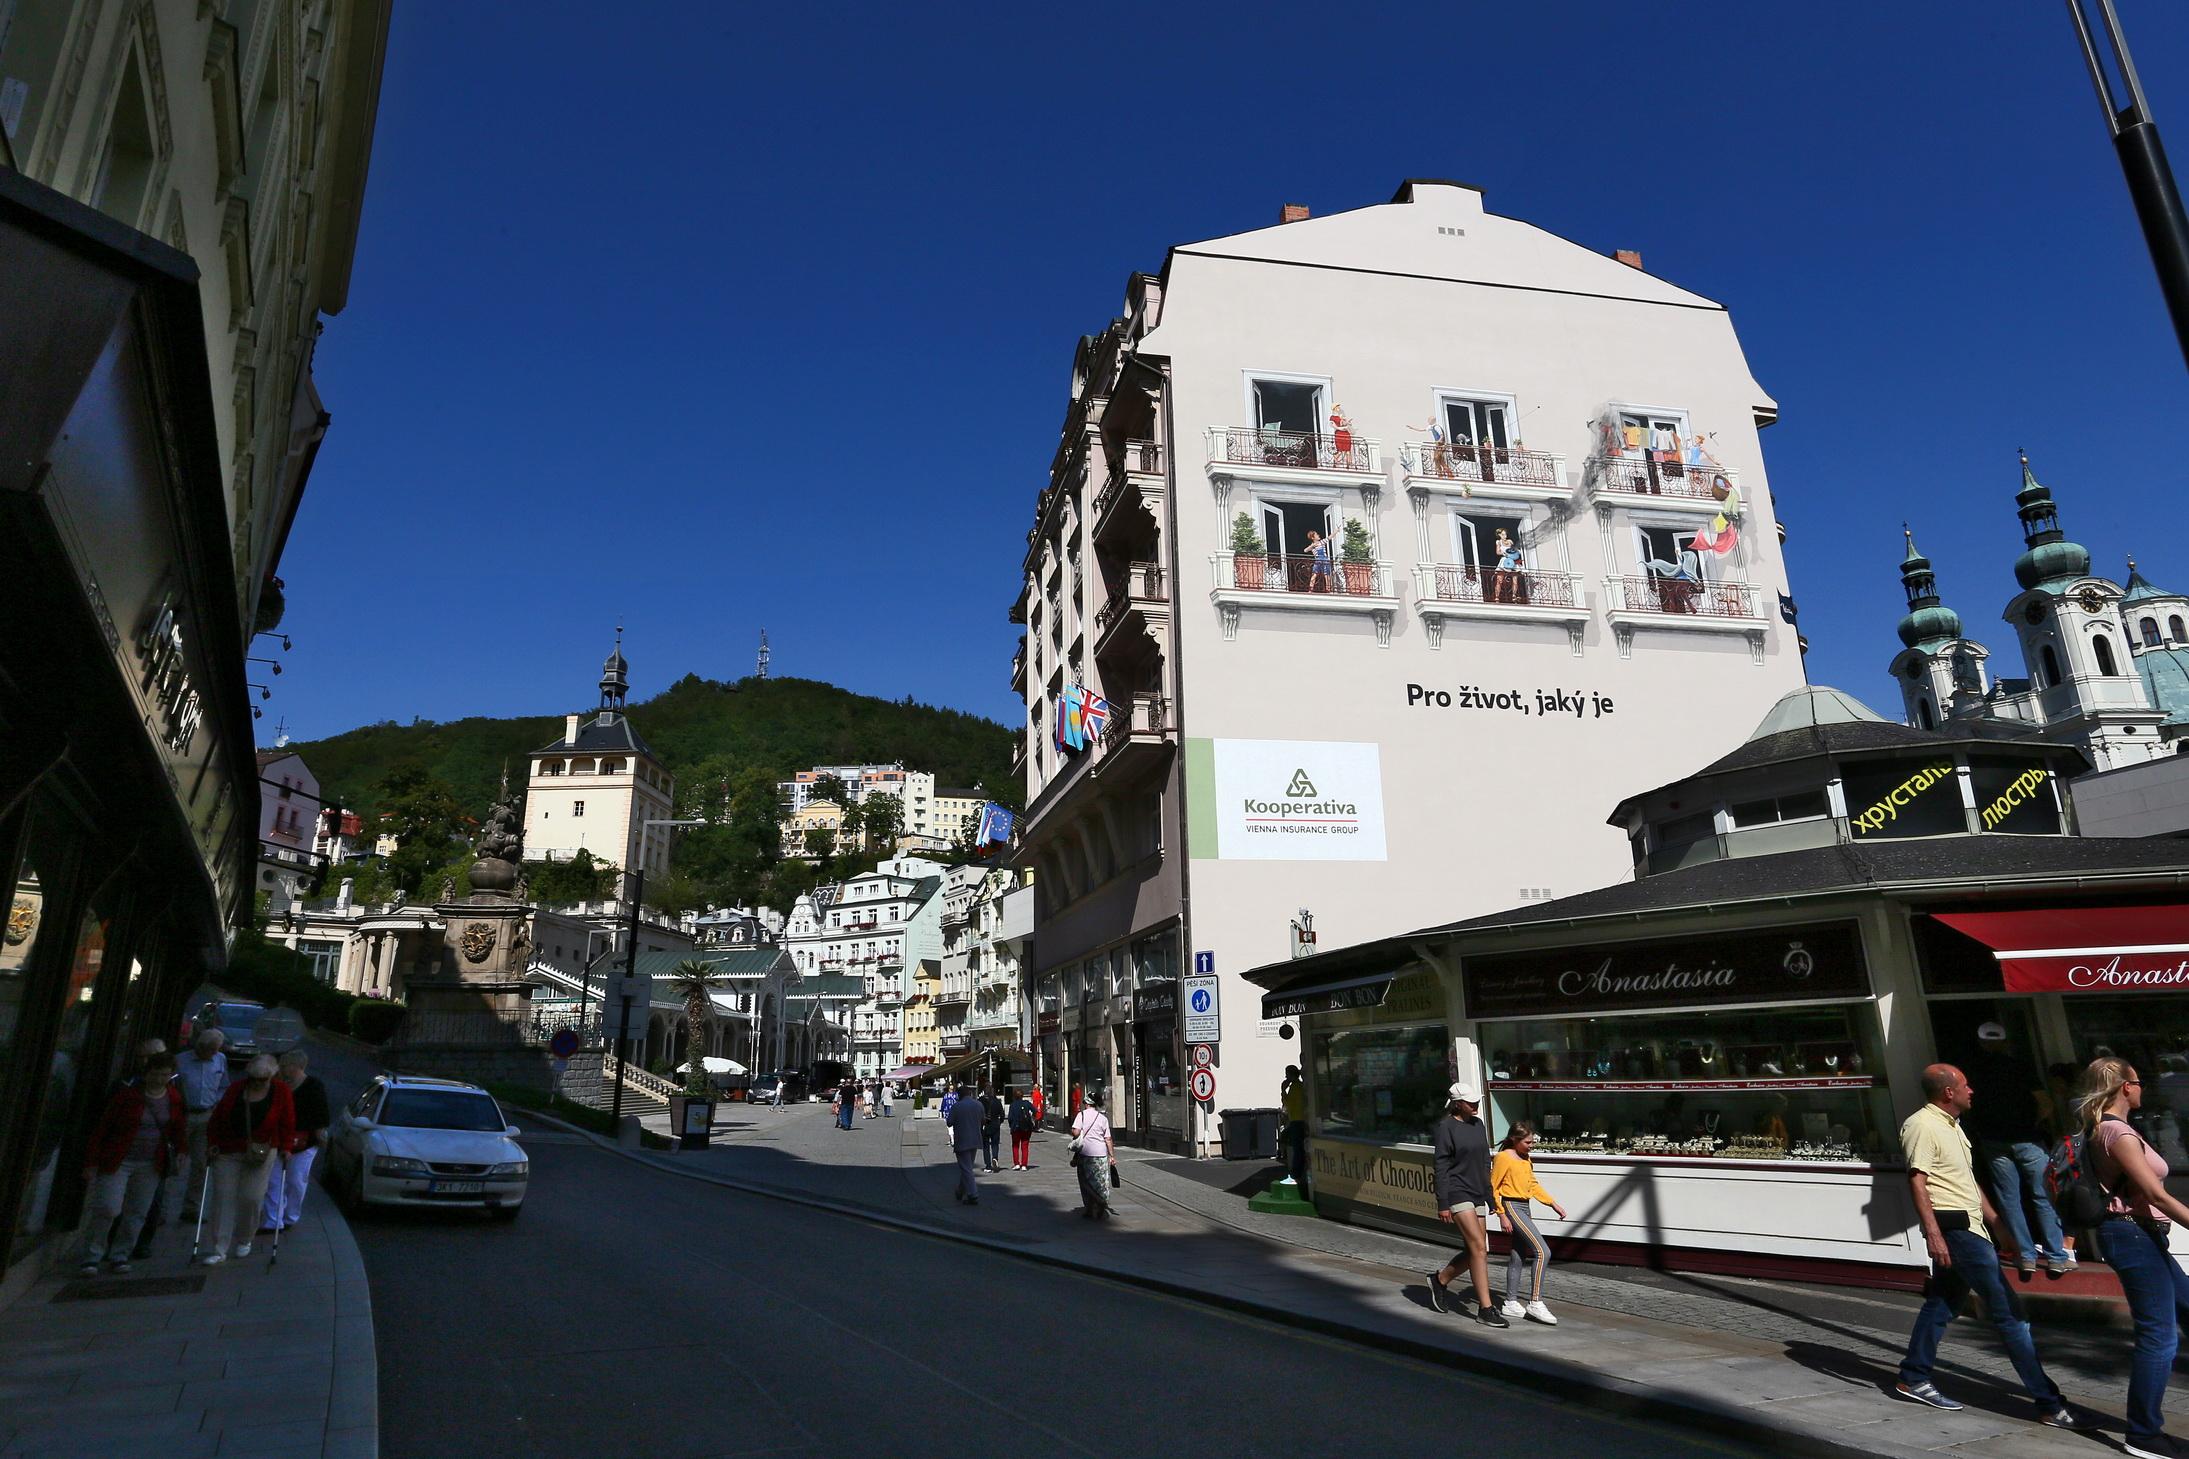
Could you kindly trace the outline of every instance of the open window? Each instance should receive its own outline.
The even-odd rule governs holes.
[[[1266,464],[1313,468],[1319,465],[1318,436],[1325,428],[1329,409],[1326,389],[1320,382],[1256,378],[1251,383],[1259,459]]]
[[[1334,540],[1336,511],[1330,503],[1258,497],[1256,502],[1259,526],[1273,579],[1280,574],[1284,590],[1295,592],[1330,592],[1337,549]]]
[[[1679,413],[1656,411],[1622,411],[1619,416],[1621,440],[1626,454],[1662,461],[1679,460],[1686,424],[1685,417]]]
[[[1707,579],[1707,568],[1702,555],[1692,546],[1693,528],[1640,524],[1634,526],[1638,562],[1645,576],[1661,581],[1682,581],[1698,584]]]
[[[1511,445],[1510,402],[1501,400],[1446,397],[1443,402],[1447,438],[1455,449],[1481,448],[1508,449]]]

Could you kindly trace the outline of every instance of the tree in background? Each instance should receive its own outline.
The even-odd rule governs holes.
[[[452,789],[416,761],[401,763],[389,771],[372,797],[378,831],[396,836],[398,848],[387,860],[387,872],[395,887],[421,902],[434,899],[449,868],[469,864],[459,837],[465,821]]]
[[[676,963],[670,973],[670,995],[684,1003],[687,1028],[687,1060],[684,1093],[703,1097],[711,1092],[705,1065],[705,1033],[713,988],[719,980],[719,973],[713,964],[697,958],[687,958]]]
[[[845,809],[848,814],[852,808],[853,799],[844,781],[832,774],[825,774],[817,777],[809,794],[809,801],[815,799],[829,801]]]
[[[901,795],[877,794],[868,796],[862,804],[860,845],[887,854],[893,851],[904,826],[904,803]]]
[[[609,900],[615,898],[620,872],[616,866],[604,860],[597,861],[582,847],[569,859],[558,861],[533,861],[524,863],[534,905],[561,906]]]

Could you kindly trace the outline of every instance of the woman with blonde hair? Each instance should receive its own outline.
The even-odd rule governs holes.
[[[2126,1452],[2141,1459],[2185,1459],[2189,1452],[2164,1433],[2163,1400],[2178,1345],[2178,1312],[2189,1311],[2189,1278],[2168,1252],[2172,1221],[2189,1222],[2189,1208],[2164,1189],[2168,1164],[2131,1125],[2128,1118],[2143,1105],[2143,1088],[2137,1070],[2125,1060],[2111,1056],[2095,1059],[2085,1070],[2075,1108],[2083,1133],[2085,1161],[2107,1195],[2106,1216],[2098,1232],[2103,1254],[2119,1280],[2131,1312],[2135,1334],[2128,1391]]]

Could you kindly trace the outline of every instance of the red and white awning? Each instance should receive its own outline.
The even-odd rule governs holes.
[[[2088,907],[2016,911],[1930,914],[1939,922],[1992,948],[2008,991],[2081,993],[2189,991],[2189,904],[2128,907]]]

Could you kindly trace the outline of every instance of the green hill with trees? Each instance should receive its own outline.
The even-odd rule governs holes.
[[[730,684],[687,675],[657,697],[628,706],[634,725],[677,781],[677,813],[709,822],[680,835],[670,876],[647,888],[646,901],[671,910],[713,902],[784,904],[803,887],[844,868],[780,862],[775,784],[796,770],[816,765],[900,762],[935,775],[938,786],[979,787],[993,799],[1017,807],[1023,784],[1009,771],[1014,735],[1003,725],[962,711],[864,696],[823,682],[793,678],[745,679]],[[390,866],[365,871],[357,895],[371,901],[399,887],[427,899],[468,860],[459,842],[492,802],[505,763],[513,786],[521,789],[531,752],[561,738],[565,719],[558,715],[373,724],[320,740],[289,744],[319,778],[326,801],[360,811],[369,829],[386,817],[406,842]],[[575,900],[585,876],[534,867],[541,901]],[[610,894],[614,876],[594,872],[596,895]]]

